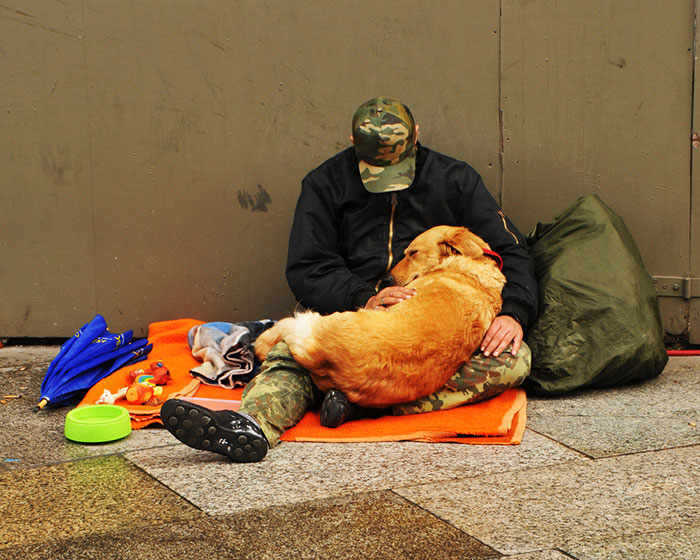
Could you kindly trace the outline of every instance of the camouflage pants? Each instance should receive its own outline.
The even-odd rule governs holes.
[[[442,388],[431,394],[412,402],[399,404],[392,407],[392,415],[402,415],[450,409],[461,405],[474,403],[488,399],[498,395],[510,388],[519,386],[530,373],[531,363],[531,355],[529,347],[523,342],[516,357],[510,354],[510,346],[501,354],[497,357],[492,356],[486,357],[480,352],[475,353],[468,362],[461,366]]]
[[[296,363],[286,344],[282,341],[270,351],[260,373],[249,383],[243,393],[240,411],[252,415],[259,423],[271,446],[276,445],[284,432],[299,422],[308,408],[320,402],[322,395],[313,383],[306,370]],[[451,377],[449,381],[437,392],[412,402],[393,406],[390,412],[396,416],[451,408],[488,399],[501,393],[509,388],[519,386],[530,372],[531,357],[529,348],[523,343],[517,356],[513,356],[507,351],[496,358],[477,353]]]
[[[288,429],[301,420],[307,409],[320,399],[321,393],[314,385],[307,371],[296,363],[286,343],[280,342],[270,350],[259,374],[250,381],[243,392],[239,411],[252,415],[259,423],[270,445],[274,447],[279,441],[279,437]]]

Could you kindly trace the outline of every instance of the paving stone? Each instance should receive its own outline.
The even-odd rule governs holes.
[[[0,404],[0,423],[3,427],[3,436],[0,440],[0,469],[16,469],[117,453],[132,449],[140,449],[164,445],[172,445],[175,440],[164,429],[144,429],[133,432],[124,439],[111,443],[85,445],[69,441],[63,435],[65,416],[73,407],[48,408],[37,412],[32,411],[40,396],[40,388],[46,369],[59,349],[52,347],[7,347],[0,350],[0,395],[21,395],[20,399],[6,399],[6,404]]]
[[[397,493],[418,504],[504,554],[513,554],[553,548],[564,550],[574,545],[598,543],[663,530],[677,530],[700,525],[700,502],[697,490],[700,486],[700,445],[663,451],[523,470],[504,474],[500,473],[438,484],[431,484],[395,489]]]
[[[413,443],[359,444],[282,443],[260,464],[237,465],[218,455],[195,451],[175,441],[166,430],[141,430],[114,444],[88,446],[71,443],[63,437],[63,420],[69,408],[32,413],[44,372],[58,348],[0,348],[0,394],[23,394],[23,398],[0,405],[0,419],[5,427],[0,446],[0,559],[33,558],[142,558],[152,560],[190,558],[498,558],[505,554],[516,560],[591,560],[700,558],[700,501],[700,449],[696,429],[700,396],[700,358],[673,358],[662,376],[642,384],[547,399],[529,397],[528,414],[528,428],[520,446],[479,446]]]
[[[0,472],[0,547],[27,546],[81,535],[118,529],[129,529],[136,537],[150,524],[181,519],[196,519],[204,514],[121,457],[113,456],[85,460],[38,468]]]
[[[148,522],[128,529],[122,528],[54,540],[37,544],[0,548],[0,559],[34,559],[75,560],[83,558],[146,560],[189,560],[193,558],[278,559],[330,559],[367,560],[378,559],[407,560],[450,559],[461,560],[501,558],[497,552],[441,520],[390,492],[379,492],[338,499],[310,502],[246,512],[231,516],[202,517],[184,520],[179,517],[168,523]]]
[[[230,534],[238,534],[247,546],[241,550],[249,558],[342,559],[401,559],[410,560],[499,558],[500,554],[422,509],[389,492],[365,493],[347,497],[275,507],[259,511],[250,511],[229,518]]]
[[[511,555],[502,557],[503,559],[512,560],[571,560],[571,556],[560,551],[552,549],[539,551],[522,554]]]
[[[579,560],[626,560],[633,559],[656,560],[687,560],[700,558],[700,525],[681,530],[653,532],[600,543],[585,543],[567,547],[567,552]]]
[[[700,443],[700,376],[697,372],[700,367],[699,359],[684,357],[671,358],[664,372],[659,376],[646,382],[622,387],[580,392],[554,398],[529,397],[528,408],[528,427],[592,457],[597,458],[677,447]]]
[[[228,536],[219,524],[207,517],[186,520],[176,519],[166,523],[152,522],[144,519],[133,520],[134,526],[129,528],[101,527],[90,532],[64,538],[53,538],[44,542],[24,544],[0,548],[0,560],[47,560],[153,560],[236,559],[246,557],[237,555],[237,550],[227,543],[235,540],[235,535]]]
[[[570,461],[586,461],[583,456],[530,431],[524,435],[522,444],[513,446],[417,443],[413,442],[359,443],[296,443],[284,442],[271,450],[261,463],[237,464],[218,454],[195,450],[184,445],[128,453],[126,457],[209,514],[223,514],[250,509],[259,509],[275,504],[289,504],[314,499],[322,499],[367,491],[373,491],[429,482],[447,481],[492,472],[504,472]]]

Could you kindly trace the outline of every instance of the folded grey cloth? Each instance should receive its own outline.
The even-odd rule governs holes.
[[[260,364],[253,353],[253,343],[262,332],[273,325],[276,321],[265,320],[234,323],[216,322],[203,324],[192,328],[188,333],[188,343],[195,358],[202,362],[202,365],[191,369],[190,373],[205,383],[230,388],[244,385],[258,373]]]

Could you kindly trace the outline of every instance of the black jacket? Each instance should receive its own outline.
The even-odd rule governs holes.
[[[485,187],[479,174],[469,165],[419,145],[415,181],[408,189],[391,193],[371,194],[364,188],[359,175],[357,160],[353,146],[339,153],[312,171],[304,178],[291,229],[286,274],[290,288],[301,304],[322,313],[358,309],[374,294],[387,271],[402,258],[404,250],[417,235],[436,225],[465,226],[488,242],[492,249],[502,255],[507,283],[503,291],[503,314],[514,316],[526,330],[537,315],[537,291],[533,262],[527,250],[525,239],[506,217]]]

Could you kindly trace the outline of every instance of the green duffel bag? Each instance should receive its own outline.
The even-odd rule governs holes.
[[[596,196],[588,196],[580,199],[549,223],[539,223],[527,239],[534,260],[539,287],[540,314],[526,340],[532,351],[532,371],[525,383],[526,390],[539,395],[558,395],[585,388],[602,388],[654,377],[661,373],[668,360],[663,338],[663,329],[655,291],[633,239],[622,219]]]

